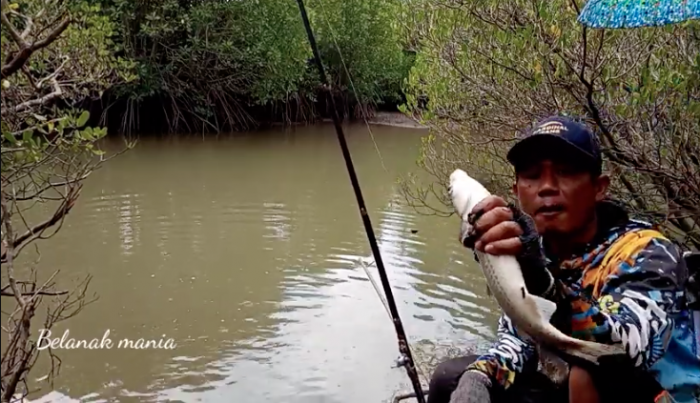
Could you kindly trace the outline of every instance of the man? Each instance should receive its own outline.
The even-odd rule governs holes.
[[[610,180],[602,171],[602,158],[596,136],[585,126],[563,117],[552,117],[541,122],[508,152],[508,159],[517,172],[513,190],[519,201],[519,208],[508,204],[501,197],[491,196],[476,206],[471,217],[475,233],[459,235],[465,245],[486,253],[515,255],[518,259],[529,291],[556,302],[558,307],[552,322],[564,332],[580,339],[624,346],[627,354],[596,367],[573,361],[567,387],[559,388],[537,371],[538,347],[520,335],[506,316],[499,318],[497,341],[485,354],[446,361],[437,367],[431,380],[428,403],[591,401],[626,401],[641,403],[674,399],[679,403],[700,402],[700,332],[685,301],[684,289],[688,274],[680,249],[647,223],[630,219],[622,208],[606,198]]]

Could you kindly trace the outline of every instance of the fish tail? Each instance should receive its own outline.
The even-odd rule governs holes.
[[[562,350],[565,353],[592,363],[598,365],[600,357],[608,356],[623,355],[627,353],[622,346],[618,345],[604,344],[578,340],[575,344]]]

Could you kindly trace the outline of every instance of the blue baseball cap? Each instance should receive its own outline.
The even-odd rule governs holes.
[[[602,172],[602,157],[598,139],[586,125],[576,122],[569,118],[560,116],[553,116],[541,121],[509,150],[506,158],[516,169],[543,159],[555,159],[562,160],[597,174]]]

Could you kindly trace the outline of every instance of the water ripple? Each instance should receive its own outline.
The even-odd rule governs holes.
[[[43,246],[42,257],[69,275],[94,274],[92,288],[101,298],[69,323],[71,334],[91,336],[112,328],[115,337],[159,338],[163,333],[177,341],[176,350],[125,350],[61,351],[64,363],[52,401],[113,401],[310,402],[385,401],[398,389],[410,388],[403,371],[390,369],[398,354],[394,327],[373,284],[382,285],[333,134],[311,128],[308,133],[269,134],[274,141],[257,136],[223,140],[178,140],[174,143],[146,142],[93,175],[61,236]],[[393,176],[385,173],[363,131],[348,135],[389,282],[411,344],[419,353],[429,341],[475,345],[492,337],[496,315],[493,303],[483,295],[484,282],[468,253],[454,241],[454,222],[421,215],[404,205]],[[420,141],[405,132],[386,128],[380,137],[388,166],[397,173],[410,169]]]

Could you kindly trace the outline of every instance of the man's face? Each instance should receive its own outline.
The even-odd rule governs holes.
[[[586,227],[591,222],[597,202],[603,199],[609,183],[607,176],[602,175],[596,178],[586,171],[578,169],[564,159],[560,161],[546,159],[518,169],[516,182],[513,189],[519,200],[522,210],[534,218],[539,234],[544,235],[560,234],[565,235],[572,235]]]

